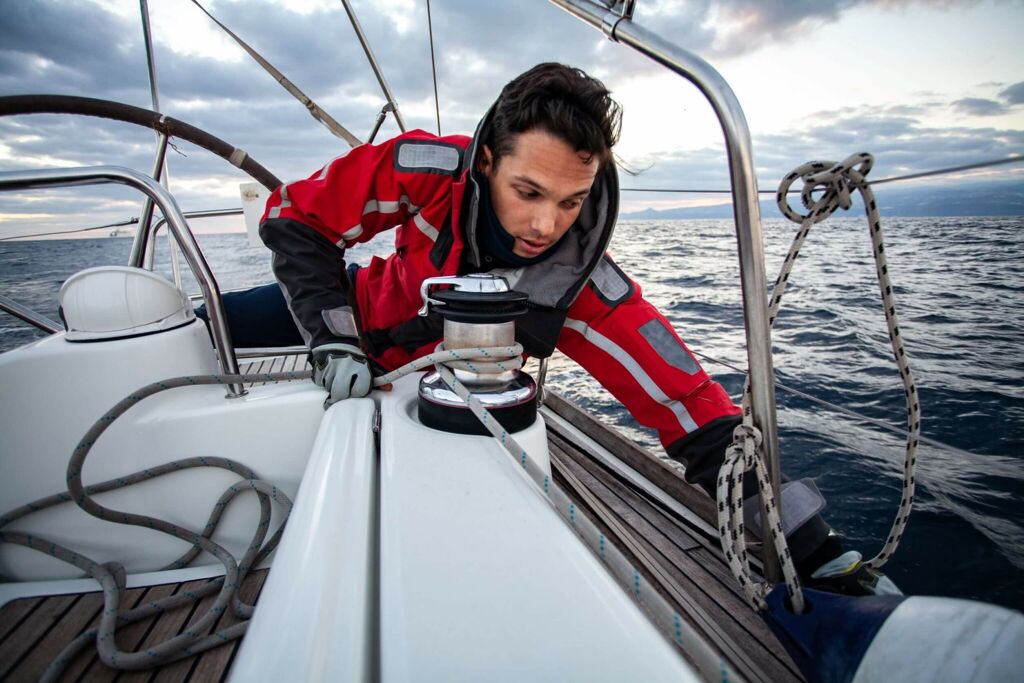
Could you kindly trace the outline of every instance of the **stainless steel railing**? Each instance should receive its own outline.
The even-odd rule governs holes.
[[[225,316],[217,282],[174,197],[154,179],[131,169],[114,166],[99,166],[95,167],[4,172],[0,173],[0,191],[26,189],[78,186],[111,183],[133,187],[151,198],[166,220],[172,234],[202,291],[221,370],[225,374],[238,374],[238,364]],[[129,265],[143,268],[144,249],[133,249]],[[246,393],[241,383],[228,386],[228,397],[238,397]],[[140,225],[140,232],[147,232],[144,225]]]
[[[550,0],[555,4],[581,20],[601,30],[613,41],[625,44],[694,84],[710,103],[721,125],[726,144],[738,245],[751,394],[752,419],[762,433],[764,453],[776,500],[779,500],[779,454],[773,369],[762,230],[749,128],[738,100],[725,79],[706,61],[632,22],[633,1],[597,2],[590,0]],[[781,572],[771,543],[765,543],[766,578],[773,584],[781,580]],[[763,538],[771,537],[766,520]]]

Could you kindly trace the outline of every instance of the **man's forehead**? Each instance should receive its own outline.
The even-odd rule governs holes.
[[[512,180],[533,187],[538,190],[543,190],[545,191],[550,189],[530,176],[522,174],[517,174],[512,176]],[[579,188],[569,196],[584,195],[589,193],[595,176],[591,175],[585,181],[581,181],[578,185]]]
[[[509,174],[515,179],[548,191],[556,190],[567,195],[583,194],[589,191],[601,165],[593,154],[575,150],[566,141],[543,129],[533,129],[516,135],[510,155]]]

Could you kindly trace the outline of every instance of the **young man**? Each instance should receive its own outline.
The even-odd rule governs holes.
[[[721,386],[708,376],[668,322],[605,252],[617,218],[618,182],[612,152],[620,127],[620,108],[601,83],[581,71],[557,64],[540,64],[507,84],[471,138],[412,131],[378,145],[363,145],[334,160],[308,178],[281,186],[269,199],[261,228],[262,239],[274,253],[273,267],[288,305],[314,360],[314,380],[326,388],[331,402],[370,392],[372,364],[389,371],[431,352],[441,337],[441,321],[418,316],[421,283],[429,277],[487,271],[505,275],[513,289],[529,295],[529,312],[517,320],[516,337],[530,356],[548,357],[556,347],[582,366],[631,411],[640,423],[656,429],[668,455],[687,464],[687,478],[714,496],[715,478],[740,413]],[[797,530],[790,543],[803,576],[842,554],[841,544],[819,517]],[[394,253],[363,268],[344,267],[344,250],[396,226]],[[852,557],[841,563],[848,591],[857,592],[866,572]]]

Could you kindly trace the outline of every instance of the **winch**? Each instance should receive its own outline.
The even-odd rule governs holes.
[[[469,274],[471,275],[428,278],[421,286],[422,307],[418,313],[425,316],[432,310],[443,317],[444,346],[446,350],[502,347],[515,345],[515,318],[525,313],[527,296],[523,293],[511,291],[505,278],[491,274]],[[455,376],[510,433],[532,425],[537,415],[537,386],[531,376],[518,370],[487,372],[453,369]],[[420,382],[418,407],[420,423],[435,429],[464,434],[489,434],[464,401],[446,385],[436,370],[425,375]],[[440,285],[448,285],[449,289],[430,291]]]

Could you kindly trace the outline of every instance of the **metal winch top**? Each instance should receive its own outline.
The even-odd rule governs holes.
[[[430,308],[444,318],[444,345],[446,349],[506,347],[515,344],[515,318],[525,313],[527,296],[519,292],[511,291],[505,278],[490,274],[474,274],[463,276],[430,278],[424,281],[420,291],[424,302],[419,314],[426,315]],[[481,372],[454,368],[453,373],[510,433],[520,430],[535,422],[537,409],[537,387],[531,376],[516,370]],[[419,419],[424,425],[444,431],[473,434],[488,434],[466,403],[446,385],[438,371],[424,375],[419,388]],[[449,290],[431,291],[432,286],[449,285]]]

